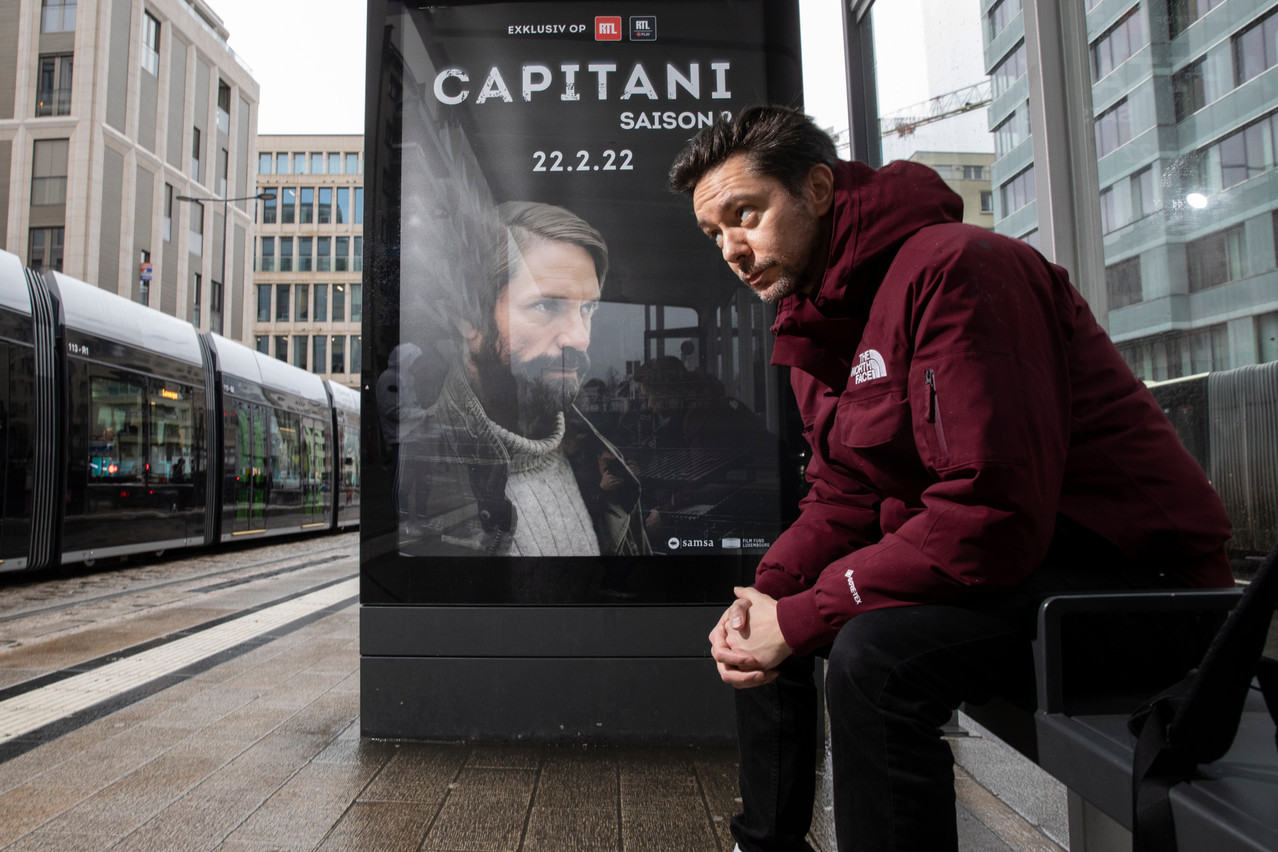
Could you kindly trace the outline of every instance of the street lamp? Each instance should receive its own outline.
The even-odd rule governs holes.
[[[203,202],[219,202],[223,204],[223,217],[220,274],[219,282],[223,289],[223,300],[225,296],[225,286],[227,282],[225,271],[227,232],[227,222],[229,211],[229,203],[248,200],[273,200],[277,195],[273,192],[262,192],[255,195],[236,197],[188,196],[180,195],[175,197],[179,201],[197,203],[203,207]]]

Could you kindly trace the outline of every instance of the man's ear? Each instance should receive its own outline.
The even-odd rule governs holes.
[[[464,319],[457,320],[457,326],[465,341],[468,351],[473,355],[479,352],[483,342],[483,336],[480,331],[476,328],[468,321]]]
[[[810,169],[805,182],[808,199],[813,206],[814,213],[818,216],[823,216],[831,209],[833,201],[833,191],[834,177],[832,169],[824,164],[817,164]]]

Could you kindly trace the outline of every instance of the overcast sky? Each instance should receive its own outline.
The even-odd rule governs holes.
[[[228,45],[250,66],[260,86],[259,134],[358,134],[363,132],[364,77],[366,4],[355,0],[207,0],[229,31]],[[838,25],[838,0],[803,0],[805,54],[816,58],[821,85],[808,84],[807,109],[821,125],[842,131],[847,125],[841,70],[830,63],[841,62],[841,38]]]

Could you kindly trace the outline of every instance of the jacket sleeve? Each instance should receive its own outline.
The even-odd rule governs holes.
[[[810,470],[811,488],[800,504],[801,515],[777,540],[766,553],[756,571],[755,588],[778,600],[810,590],[826,567],[847,554],[852,548],[864,546],[878,540],[878,499],[865,490],[849,491],[837,487]]]
[[[885,493],[898,495],[879,506],[884,535],[877,541],[831,559],[809,589],[779,600],[778,617],[785,639],[797,653],[807,653],[831,641],[839,626],[861,612],[896,606],[953,601],[978,589],[1014,586],[1041,562],[1051,542],[1070,437],[1068,322],[1060,323],[1054,293],[1057,283],[1046,266],[1019,252],[994,256],[988,251],[969,251],[931,269],[915,270],[905,284],[884,282],[874,307],[892,322],[869,325],[862,343],[892,350],[891,368],[904,373],[904,383],[886,394],[860,385],[845,392],[830,436],[831,452]]]

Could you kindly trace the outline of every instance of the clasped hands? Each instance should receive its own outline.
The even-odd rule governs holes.
[[[752,588],[738,587],[733,590],[737,600],[727,608],[710,634],[711,653],[722,680],[736,688],[748,688],[769,683],[778,676],[780,663],[792,653],[780,630],[776,614],[777,600]]]

